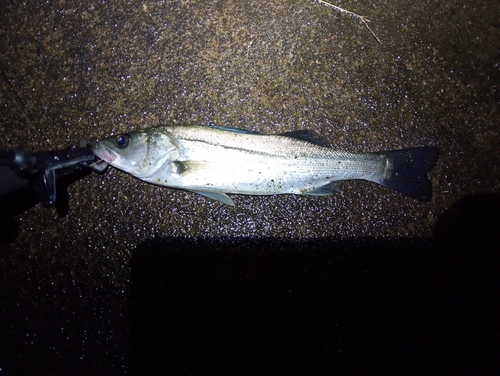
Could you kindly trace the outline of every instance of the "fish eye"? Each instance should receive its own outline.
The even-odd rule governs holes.
[[[121,149],[125,148],[129,145],[130,141],[130,136],[127,134],[121,134],[116,136],[116,140],[115,140],[117,147]]]

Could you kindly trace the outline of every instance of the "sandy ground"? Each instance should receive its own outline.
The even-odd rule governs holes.
[[[65,374],[79,369],[84,374],[134,372],[150,356],[157,372],[219,371],[233,354],[207,365],[194,363],[187,353],[206,350],[191,333],[169,368],[150,353],[136,351],[146,342],[140,329],[162,333],[162,327],[144,328],[137,324],[148,320],[139,303],[164,313],[165,320],[180,320],[180,327],[189,331],[191,323],[208,338],[217,334],[203,331],[203,313],[209,305],[184,302],[207,291],[222,308],[236,303],[220,294],[240,294],[223,286],[223,281],[240,281],[250,292],[250,304],[236,299],[241,314],[256,302],[276,300],[280,293],[259,295],[261,291],[293,290],[284,280],[299,280],[291,284],[302,292],[279,306],[267,306],[251,314],[269,325],[274,311],[284,314],[305,300],[317,308],[327,295],[346,303],[344,297],[360,295],[361,307],[369,310],[380,290],[387,300],[407,294],[405,289],[388,292],[389,281],[384,276],[397,274],[409,290],[418,290],[408,276],[427,280],[428,292],[437,284],[437,302],[448,293],[439,277],[445,265],[459,265],[443,273],[452,281],[463,281],[458,275],[489,276],[487,266],[498,260],[498,253],[474,263],[465,251],[457,256],[442,244],[464,235],[470,245],[478,230],[488,248],[498,222],[500,179],[500,11],[496,2],[444,1],[344,1],[336,4],[369,17],[380,45],[359,20],[312,1],[105,1],[5,2],[0,5],[1,149],[21,146],[33,151],[64,148],[84,138],[103,138],[110,134],[162,124],[216,124],[272,133],[313,128],[335,148],[363,152],[432,145],[440,149],[440,160],[430,175],[435,193],[431,203],[420,203],[368,182],[341,182],[342,193],[326,198],[287,196],[232,196],[237,207],[232,208],[191,193],[147,185],[117,170],[88,174],[70,186],[67,211],[36,206],[8,220],[1,230],[0,300],[3,313],[4,349],[12,361],[0,361],[0,368],[28,374]],[[339,334],[329,326],[343,321],[320,313],[318,332],[327,331],[335,338],[332,357],[353,355],[361,348],[339,340],[351,334],[350,310],[361,308],[351,302],[343,312],[348,322]],[[416,304],[431,307],[421,294],[410,295],[402,312]],[[233,317],[212,307],[212,323]],[[163,346],[170,349],[184,334],[168,328],[173,339]],[[141,297],[155,289],[166,294],[142,301]],[[166,286],[189,285],[189,296]],[[283,332],[302,325],[288,317]],[[228,338],[242,327],[233,323],[232,329],[220,329]],[[495,217],[484,227],[482,208]],[[334,289],[334,281],[344,290],[329,295],[324,286]],[[195,278],[213,288],[196,290]],[[482,286],[470,284],[464,288],[472,295]],[[218,345],[223,355],[231,347],[222,340]],[[334,370],[323,352],[325,367],[318,370]],[[317,279],[302,275],[307,268],[318,275]],[[146,277],[149,268],[162,278]],[[365,293],[366,283],[379,286]],[[356,286],[351,296],[346,283]],[[379,277],[365,277],[368,269]],[[369,326],[363,315],[360,326]],[[309,317],[301,309],[297,317]],[[318,299],[310,298],[319,288]],[[337,273],[333,280],[324,275]],[[387,321],[387,331],[395,330]]]

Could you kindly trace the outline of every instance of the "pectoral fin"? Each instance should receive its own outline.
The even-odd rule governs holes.
[[[220,165],[215,162],[200,160],[190,160],[178,161],[178,160],[172,162],[175,167],[175,171],[179,174],[187,174],[195,172],[201,169],[211,169]]]
[[[206,197],[214,200],[219,201],[229,206],[230,206],[234,207],[235,205],[231,198],[225,194],[223,193],[219,193],[203,191],[193,191],[193,192]]]

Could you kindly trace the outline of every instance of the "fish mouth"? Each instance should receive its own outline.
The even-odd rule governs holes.
[[[116,159],[116,155],[110,153],[111,150],[106,148],[96,140],[95,141],[84,139],[80,139],[80,146],[90,148],[94,154],[98,159],[96,162],[92,163],[89,167],[95,171],[100,173],[104,171],[110,163]]]
[[[82,147],[87,147],[91,149],[95,156],[109,164],[116,160],[117,156],[115,152],[107,147],[96,140],[95,141],[83,139],[79,142]]]

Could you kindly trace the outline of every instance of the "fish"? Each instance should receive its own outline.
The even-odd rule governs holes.
[[[365,153],[355,153],[333,149],[312,130],[301,130],[275,134],[267,134],[236,128],[212,125],[173,125],[153,127],[120,134],[97,141],[83,141],[102,163],[96,170],[101,170],[110,165],[148,183],[193,192],[231,206],[236,205],[227,194],[262,195],[292,194],[311,196],[329,196],[338,192],[337,183],[342,180],[359,179],[378,184],[420,201],[430,201],[432,196],[432,184],[427,175],[437,162],[439,151],[434,147],[421,147]]]

